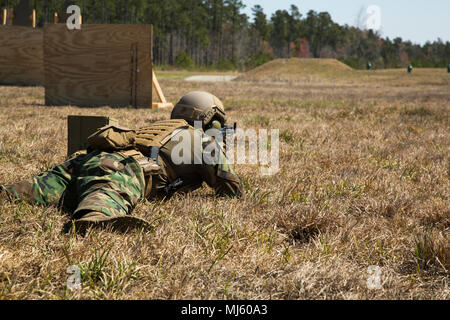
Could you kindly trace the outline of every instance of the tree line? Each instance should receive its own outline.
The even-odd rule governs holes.
[[[440,39],[421,45],[406,41],[399,37],[394,39],[384,38],[374,31],[347,25],[340,25],[334,22],[328,12],[318,12],[311,10],[305,13],[300,12],[297,6],[291,5],[289,10],[278,10],[269,17],[258,4],[251,8],[251,17],[242,12],[245,6],[241,0],[75,0],[29,0],[30,5],[37,9],[38,25],[53,21],[53,12],[64,12],[68,5],[75,4],[81,8],[83,23],[134,24],[154,24],[154,41],[153,56],[155,65],[189,68],[197,67],[225,69],[249,69],[276,58],[300,57],[309,58],[336,58],[355,68],[365,68],[369,61],[376,68],[388,68],[403,67],[411,63],[416,67],[446,67],[450,62],[450,43]],[[16,6],[20,0],[0,0],[0,7],[4,8]]]

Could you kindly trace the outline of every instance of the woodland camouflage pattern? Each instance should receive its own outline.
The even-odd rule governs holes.
[[[0,193],[10,199],[22,199],[35,204],[44,205],[58,204],[64,209],[70,212],[74,219],[80,218],[87,213],[93,211],[101,212],[110,216],[114,216],[130,214],[133,209],[144,197],[146,187],[144,174],[142,169],[134,158],[125,156],[118,152],[111,153],[99,151],[94,151],[89,153],[75,154],[63,163],[30,179],[9,185],[0,186]],[[152,190],[148,198],[164,196],[164,186],[178,178],[184,180],[182,191],[191,191],[201,186],[202,182],[206,182],[210,187],[215,189],[217,195],[237,196],[241,194],[241,185],[240,180],[227,160],[225,154],[219,147],[215,149],[221,159],[221,163],[214,164],[185,164],[177,165],[173,164],[170,157],[172,149],[178,142],[170,141],[161,148],[158,159],[164,173],[153,177]],[[199,130],[188,128],[191,138],[196,134],[202,135],[203,148],[212,141]]]
[[[131,211],[143,197],[143,191],[145,186],[144,177],[141,169],[133,158],[126,158],[118,153],[110,153],[95,151],[87,154],[75,155],[65,162],[28,180],[22,181],[11,185],[3,186],[4,190],[13,198],[23,199],[35,204],[43,205],[58,204],[67,210],[73,212],[73,217],[78,218],[91,211],[101,212],[110,216],[124,215]]]

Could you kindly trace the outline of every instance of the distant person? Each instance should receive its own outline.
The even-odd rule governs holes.
[[[412,64],[409,64],[409,66],[407,68],[408,73],[412,73],[413,68]]]
[[[450,63],[447,68],[448,72],[449,74],[450,72]]]
[[[367,67],[367,70],[371,70],[372,69],[372,65],[370,61],[367,63],[366,69]]]

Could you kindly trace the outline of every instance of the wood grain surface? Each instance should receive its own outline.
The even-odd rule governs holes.
[[[12,26],[0,26],[0,84],[15,85],[44,85],[43,55],[43,30],[30,27]]]
[[[73,105],[89,107],[94,106],[119,106],[152,107],[152,25],[82,25],[80,30],[68,30],[65,24],[47,24],[44,28],[44,58],[45,80],[45,99],[46,105]]]

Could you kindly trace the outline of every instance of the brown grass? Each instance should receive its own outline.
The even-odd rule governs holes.
[[[220,97],[228,109],[230,119],[237,121],[240,128],[280,128],[280,172],[273,176],[260,176],[258,166],[239,165],[235,168],[245,184],[243,199],[216,199],[207,187],[187,196],[177,196],[167,202],[139,204],[134,215],[153,221],[154,231],[121,235],[105,231],[91,231],[85,236],[60,234],[67,217],[54,208],[33,207],[25,203],[0,203],[0,298],[5,299],[309,299],[450,299],[448,286],[450,209],[449,205],[450,175],[449,148],[449,75],[438,70],[415,70],[412,75],[390,71],[372,73],[353,84],[346,79],[341,81],[261,83],[257,82],[195,83],[167,79],[160,81],[168,99],[173,102],[189,90],[207,90]],[[67,135],[66,116],[72,114],[109,115],[119,119],[122,125],[138,127],[154,120],[169,118],[169,111],[102,108],[44,107],[44,88],[0,87],[0,183],[10,183],[37,173],[65,160]],[[71,291],[66,288],[67,267],[77,264],[82,271],[82,290]],[[382,269],[382,289],[367,288],[368,268],[373,264]]]

